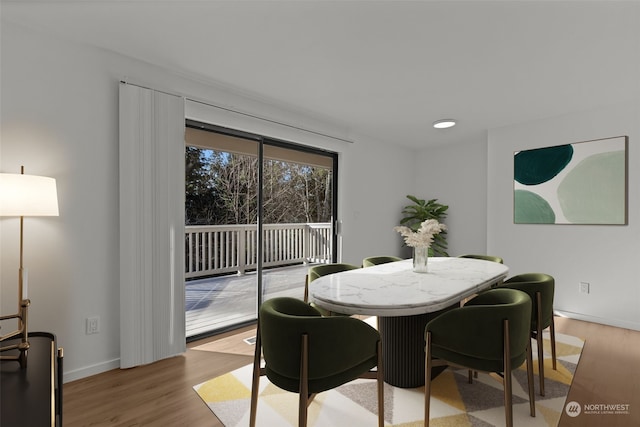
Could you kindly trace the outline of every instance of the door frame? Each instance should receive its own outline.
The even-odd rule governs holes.
[[[258,186],[257,249],[257,300],[256,315],[263,300],[263,282],[262,278],[264,253],[263,240],[263,219],[264,215],[263,208],[263,176],[264,146],[267,145],[329,157],[332,161],[332,205],[331,209],[332,225],[331,229],[332,237],[331,258],[332,262],[337,262],[338,252],[338,153],[331,151],[298,143],[252,133],[229,128],[187,118],[185,122],[185,127],[208,131],[228,136],[249,140],[258,143]],[[217,329],[211,334],[201,334],[188,338],[188,342],[208,336],[214,335],[243,327],[255,323],[257,317],[252,321],[245,321]]]

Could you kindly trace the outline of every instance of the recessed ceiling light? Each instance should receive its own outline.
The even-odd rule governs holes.
[[[436,121],[433,123],[433,127],[437,129],[444,129],[449,128],[455,126],[456,122],[454,119],[444,119]]]

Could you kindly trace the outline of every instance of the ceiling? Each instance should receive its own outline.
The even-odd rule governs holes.
[[[347,126],[354,135],[371,136],[383,142],[417,148],[483,138],[488,129],[579,111],[639,97],[640,93],[640,1],[376,1],[117,0],[40,0],[1,0],[0,16],[5,20],[134,57],[209,84],[220,85],[278,106],[304,112]],[[431,122],[444,118],[456,118],[460,124],[449,130],[433,130]]]

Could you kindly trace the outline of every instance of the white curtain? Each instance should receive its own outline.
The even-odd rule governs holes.
[[[185,329],[184,262],[184,206],[185,180],[184,133],[185,127],[184,98],[128,84],[120,83],[120,92],[120,268],[120,367],[126,368],[149,363],[186,352]]]

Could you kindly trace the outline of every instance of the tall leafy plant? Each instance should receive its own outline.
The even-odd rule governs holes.
[[[403,217],[399,223],[408,227],[415,231],[417,231],[423,221],[430,219],[435,219],[442,223],[447,214],[449,206],[437,203],[437,199],[423,200],[411,195],[405,196],[413,202],[413,204],[405,206],[402,211]],[[448,256],[447,249],[446,230],[434,236],[434,240],[429,250],[429,256]]]

